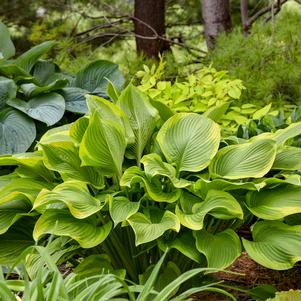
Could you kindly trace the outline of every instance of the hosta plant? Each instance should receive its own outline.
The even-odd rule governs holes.
[[[294,123],[273,133],[263,133],[248,140],[221,136],[220,126],[207,117],[196,113],[178,113],[166,118],[166,108],[150,102],[140,90],[130,85],[119,95],[111,84],[111,102],[96,96],[87,96],[88,114],[71,124],[52,129],[42,137],[34,152],[0,157],[0,165],[16,166],[14,172],[0,177],[0,264],[10,263],[24,248],[37,243],[43,243],[50,236],[68,237],[81,247],[80,251],[90,256],[105,253],[109,256],[113,267],[126,269],[129,278],[138,281],[138,275],[144,273],[140,278],[142,283],[152,265],[156,263],[165,249],[170,249],[165,267],[172,278],[196,265],[222,269],[232,264],[245,248],[252,259],[266,267],[274,269],[288,269],[301,259],[301,223],[298,215],[301,211],[300,149],[291,143],[301,132],[301,123]],[[251,227],[253,241],[240,236],[241,226]],[[161,285],[168,278],[162,272]]]
[[[39,130],[38,136],[42,133],[46,131],[46,126],[49,127],[59,122],[63,117],[66,111],[83,114],[87,112],[85,100],[85,95],[89,93],[104,96],[109,82],[113,82],[120,88],[124,81],[122,74],[118,71],[118,66],[110,62],[101,60],[93,62],[81,70],[74,76],[62,73],[57,65],[50,61],[41,60],[41,57],[50,51],[56,43],[52,41],[45,42],[32,48],[15,59],[10,58],[15,55],[15,49],[8,32],[4,24],[0,22],[0,39],[5,42],[0,48],[0,140],[0,154],[7,154],[23,152],[27,150],[32,144],[36,138],[37,134],[37,130]],[[62,119],[62,123],[69,122]]]

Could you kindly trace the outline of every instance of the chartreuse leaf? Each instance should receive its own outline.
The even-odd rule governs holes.
[[[196,239],[196,246],[199,252],[203,253],[207,257],[208,267],[211,268],[224,269],[230,265],[240,256],[241,252],[241,243],[239,237],[232,229],[228,229],[224,231],[216,234],[212,234],[204,230],[194,232],[194,236]]]
[[[300,161],[301,155],[301,148],[289,146],[284,146],[284,148],[279,151],[276,156],[272,169],[287,170],[296,170],[301,168],[301,159]]]
[[[164,155],[169,163],[174,164],[178,173],[182,171],[188,171],[195,172],[200,171],[208,166],[211,160],[215,155],[218,149],[220,141],[220,127],[211,120],[196,113],[179,113],[167,120],[161,128],[157,136],[157,140]]]
[[[177,204],[176,210],[176,214],[180,220],[181,224],[190,229],[195,230],[199,230],[203,229],[204,218],[208,214],[213,216],[219,219],[232,219],[236,218],[243,219],[243,213],[242,209],[240,205],[234,197],[230,194],[226,192],[217,190],[210,190],[207,195],[205,201],[203,201],[194,196],[194,197],[184,194],[181,200],[182,211]]]
[[[55,142],[48,144],[39,144],[42,146],[44,155],[44,163],[47,168],[51,170],[59,172],[63,178],[69,178],[83,181],[83,182],[92,184],[96,187],[101,188],[104,186],[104,179],[100,174],[94,167],[86,166],[81,167],[81,161],[79,157],[79,148],[75,146],[72,142],[68,141],[62,141],[60,142]],[[1,163],[1,157],[0,160]]]
[[[288,291],[276,292],[275,296],[274,298],[270,298],[265,301],[300,301],[301,299],[301,290],[290,290]]]
[[[119,223],[123,222],[124,221],[133,215],[138,212],[140,206],[140,202],[131,202],[128,198],[120,196],[115,196],[117,197],[110,196],[109,203],[109,210],[111,217],[114,222],[115,226]]]
[[[237,145],[233,145],[227,146],[219,150],[213,161],[211,163],[209,167],[210,174],[215,177],[221,177],[227,179],[258,178],[263,177],[272,167],[276,154],[276,144],[273,140],[267,139],[262,139]]]
[[[149,102],[146,95],[142,93],[139,89],[130,84],[121,94],[118,100],[117,104],[120,108],[125,114],[128,118],[133,132],[135,137],[134,143],[128,148],[127,154],[129,158],[135,158],[139,163],[142,156],[143,151],[152,135],[157,122],[158,116],[158,112]]]
[[[7,59],[15,55],[15,48],[10,36],[9,32],[6,26],[0,21],[0,38],[1,42],[0,49],[0,60],[3,59]]]
[[[82,219],[86,218],[95,213],[99,211],[104,205],[101,201],[91,196],[86,184],[80,181],[68,181],[58,185],[51,191],[44,189],[40,192],[33,204],[33,209],[46,209],[49,204],[62,202],[67,206],[71,213],[75,218]]]
[[[158,202],[165,202],[172,203],[178,200],[181,195],[181,189],[170,189],[172,190],[167,192],[163,191],[161,182],[159,178],[148,179],[143,171],[136,166],[132,166],[124,172],[120,181],[120,185],[130,187],[137,183],[143,183],[145,187],[146,191],[151,199]]]
[[[144,166],[144,170],[146,175],[150,178],[152,178],[158,175],[168,177],[176,188],[183,188],[191,185],[191,182],[188,181],[184,179],[180,179],[176,178],[176,170],[171,164],[163,162],[161,157],[157,154],[153,153],[151,154],[145,155],[141,160]]]
[[[135,234],[135,240],[136,246],[145,243],[152,241],[158,238],[164,234],[168,230],[173,230],[179,233],[180,227],[180,223],[176,215],[169,211],[164,211],[164,212],[157,210],[152,210],[149,216],[139,212],[134,214],[129,218],[127,220],[133,230]]]
[[[65,101],[63,97],[59,94],[51,92],[51,93],[37,96],[31,99],[27,102],[19,99],[9,100],[7,103],[11,106],[21,111],[34,119],[38,120],[47,124],[48,127],[56,123],[63,117],[65,109]]]
[[[301,225],[291,226],[278,221],[262,221],[256,223],[252,230],[253,241],[249,241],[243,238],[243,245],[250,257],[255,261],[267,268],[277,270],[284,270],[292,268],[297,261],[301,260]]]
[[[16,110],[9,108],[3,109],[0,113],[0,154],[10,154],[24,152],[28,149],[33,142],[36,136],[36,130],[34,122],[24,114]]]
[[[108,83],[106,91],[107,96],[109,97],[111,101],[115,103],[117,102],[119,97],[121,93],[117,87],[109,80],[108,79]]]
[[[85,219],[76,219],[66,211],[66,212],[62,210],[48,209],[38,220],[35,225],[33,236],[36,242],[45,234],[51,234],[61,236],[66,236],[70,237],[75,240],[79,243],[81,247],[86,248],[91,248],[96,246],[103,242],[109,234],[113,223],[109,222],[104,225],[97,225],[96,219],[92,217]]]
[[[258,192],[252,192],[247,195],[247,205],[249,210],[255,215],[263,219],[270,220],[277,220],[292,214],[301,213],[301,187],[292,185],[282,185],[275,188],[266,190],[262,190]]]
[[[72,141],[72,140],[69,134],[71,124],[65,124],[65,125],[53,128],[47,131],[41,138],[39,142],[39,143],[44,145],[47,144],[55,142]],[[38,145],[38,149],[41,149],[41,147],[42,146]]]
[[[95,111],[90,118],[90,122],[81,142],[79,154],[82,161],[82,166],[94,166],[99,167],[104,176],[109,176],[116,175],[120,176],[122,173],[122,164],[126,147],[126,142],[124,130],[119,124],[113,121],[105,120],[102,119],[99,112]]]
[[[70,136],[76,143],[80,143],[89,124],[89,118],[85,116],[81,117],[74,122],[70,128]]]

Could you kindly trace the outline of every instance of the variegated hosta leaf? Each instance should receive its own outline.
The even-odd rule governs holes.
[[[176,215],[169,211],[165,211],[162,216],[162,212],[156,211],[151,211],[150,217],[138,212],[133,215],[127,220],[132,228],[135,234],[135,240],[136,246],[145,243],[152,241],[158,238],[164,234],[168,230],[173,230],[179,233],[180,227],[180,223]]]
[[[83,181],[83,182],[91,184],[98,188],[104,188],[104,181],[103,177],[96,168],[88,166],[81,166],[81,161],[79,157],[79,149],[75,146],[73,142],[67,141],[63,141],[61,142],[55,142],[48,144],[40,144],[43,149],[44,153],[44,163],[47,168],[51,170],[59,172],[64,179],[69,178]]]
[[[115,226],[119,223],[123,222],[134,214],[138,212],[140,206],[140,202],[133,202],[128,199],[128,198],[120,196],[121,197],[116,197],[110,196],[109,205],[109,210],[111,217],[114,222]]]
[[[160,130],[157,136],[157,140],[164,155],[169,163],[174,164],[178,173],[182,171],[187,171],[196,172],[200,171],[208,166],[211,160],[215,155],[218,149],[220,141],[220,129],[218,125],[211,120],[196,113],[178,113],[166,121]]]
[[[70,130],[70,137],[77,143],[81,143],[82,139],[87,128],[89,124],[89,119],[87,116],[83,116],[78,119],[71,125]]]
[[[174,187],[178,188],[182,188],[190,186],[192,184],[191,182],[184,179],[178,179],[176,176],[176,169],[170,164],[162,161],[162,158],[157,154],[153,153],[151,154],[146,155],[141,159],[141,163],[143,163],[145,173],[148,178],[152,178],[158,175],[159,176],[164,176],[169,178],[174,186]]]
[[[272,169],[287,170],[296,170],[301,168],[301,159],[300,161],[301,155],[301,148],[289,146],[285,146],[281,151],[277,153]]]
[[[130,187],[137,183],[143,183],[146,191],[149,197],[153,200],[159,202],[163,202],[172,203],[176,201],[180,198],[181,194],[181,190],[176,188],[175,188],[170,191],[166,192],[162,190],[162,184],[159,178],[148,179],[145,174],[145,173],[136,166],[132,166],[126,170],[122,176],[120,183],[121,186],[125,186]]]
[[[117,123],[123,128],[125,129],[126,140],[128,144],[130,143],[134,143],[135,140],[133,130],[132,132],[131,126],[127,117],[117,106],[109,101],[96,96],[91,95],[87,95],[86,97],[89,110],[90,114],[93,114],[93,112],[98,111],[99,115],[101,116],[102,120],[109,120],[113,121]]]
[[[83,219],[88,217],[93,214],[101,210],[104,205],[97,199],[91,196],[86,184],[80,181],[73,180],[65,182],[57,186],[51,191],[44,189],[40,192],[35,201],[33,207],[33,209],[43,210],[47,208],[47,205],[54,203],[58,203],[62,202],[67,206],[73,216],[79,219]]]
[[[262,139],[237,145],[227,146],[220,150],[218,152],[216,156],[209,166],[210,174],[215,177],[221,177],[227,179],[259,178],[264,176],[272,167],[276,154],[276,143],[272,140]]]
[[[203,253],[207,257],[208,267],[211,268],[224,269],[230,265],[240,256],[241,252],[241,243],[238,235],[231,229],[228,229],[224,231],[216,234],[212,234],[204,230],[194,232],[194,236],[196,239],[196,246],[199,252]]]
[[[215,190],[210,190],[207,195],[205,201],[196,202],[196,200],[194,200],[189,209],[189,195],[181,199],[181,203],[182,211],[178,205],[176,208],[176,214],[180,220],[181,224],[190,229],[195,230],[200,230],[203,228],[204,218],[208,214],[220,219],[232,219],[236,218],[243,219],[243,212],[241,206],[233,196],[227,192]]]
[[[46,145],[44,144],[49,144],[55,142],[59,142],[68,141],[72,142],[72,139],[69,134],[71,124],[67,124],[65,125],[53,128],[47,131],[41,138],[39,142],[41,144]],[[38,149],[41,149],[41,147],[42,146],[38,145]]]
[[[152,135],[157,122],[158,116],[158,112],[149,102],[146,95],[142,93],[139,89],[130,84],[121,94],[119,97],[117,104],[125,114],[128,118],[133,132],[135,137],[135,141],[128,149],[126,155],[130,158],[136,159],[139,163],[142,156],[143,151]]]
[[[275,188],[267,190],[263,190],[259,192],[252,192],[247,195],[247,205],[249,210],[255,215],[263,219],[270,220],[277,220],[289,215],[297,213],[301,213],[301,187],[292,185],[282,185]]]
[[[81,143],[79,152],[82,162],[82,166],[94,166],[99,167],[103,175],[108,176],[118,175],[119,177],[122,173],[122,162],[123,162],[126,144],[124,129],[117,122],[102,119],[99,113],[95,111],[90,118],[89,125],[84,135]]]
[[[249,241],[243,238],[243,245],[250,257],[255,261],[267,268],[277,270],[284,270],[292,268],[297,261],[301,260],[301,225],[291,226],[278,221],[262,221],[256,223],[252,230],[253,241]]]
[[[35,225],[33,236],[36,242],[45,234],[51,234],[59,236],[66,236],[70,237],[75,240],[79,243],[81,247],[86,248],[91,248],[96,246],[103,242],[109,234],[112,227],[111,221],[104,225],[97,225],[96,219],[92,217],[85,219],[76,219],[66,211],[61,210],[49,209],[39,218]]]

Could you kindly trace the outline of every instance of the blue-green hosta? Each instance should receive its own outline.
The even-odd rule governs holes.
[[[24,248],[35,243],[43,243],[48,236],[67,236],[89,253],[106,252],[115,268],[126,268],[129,277],[135,280],[151,263],[155,263],[166,248],[172,249],[168,256],[175,256],[175,262],[182,270],[197,264],[222,269],[234,262],[244,248],[256,262],[273,269],[286,269],[292,267],[301,257],[300,245],[301,225],[289,223],[288,219],[292,214],[301,213],[301,186],[298,157],[299,149],[288,144],[301,133],[301,123],[295,123],[285,129],[257,136],[249,140],[221,137],[219,125],[207,117],[194,113],[178,113],[165,120],[165,107],[152,105],[145,94],[130,84],[119,96],[111,84],[110,93],[113,103],[96,96],[87,96],[88,113],[72,124],[52,129],[44,135],[34,152],[0,157],[0,166],[16,165],[14,172],[0,177],[0,263],[8,263]],[[243,244],[237,230],[242,226],[256,224],[252,227],[253,241],[243,240]]]

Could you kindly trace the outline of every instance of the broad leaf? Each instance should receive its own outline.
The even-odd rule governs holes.
[[[133,229],[135,234],[135,238],[136,246],[145,243],[152,241],[158,238],[164,234],[168,230],[173,230],[179,233],[180,227],[180,223],[176,215],[169,211],[165,211],[163,216],[161,212],[154,211],[153,210],[151,216],[149,217],[141,213],[137,213],[133,215],[127,220]]]
[[[15,48],[10,36],[9,32],[6,26],[0,21],[0,39],[1,43],[0,48],[0,60],[3,59],[7,59],[15,55]]]
[[[208,267],[211,268],[224,269],[230,265],[240,256],[241,252],[241,243],[239,237],[232,229],[228,229],[224,231],[214,235],[204,230],[193,232],[196,239],[196,246],[199,252],[203,253],[207,257]]]
[[[249,241],[243,238],[243,244],[250,257],[257,262],[267,268],[277,270],[284,270],[292,268],[297,261],[301,260],[301,226],[290,226],[278,221],[260,221],[262,222],[257,222],[252,230],[253,241]]]
[[[123,162],[126,145],[124,130],[118,123],[111,121],[102,119],[99,113],[95,111],[90,119],[89,125],[85,133],[80,146],[80,157],[82,161],[82,166],[94,166],[99,167],[103,175],[108,176],[116,175],[121,176],[122,172],[122,162]]]
[[[137,162],[140,162],[141,156],[142,158],[143,151],[152,135],[157,122],[158,112],[149,102],[146,95],[141,92],[137,88],[130,84],[122,93],[119,98],[117,104],[129,119],[130,125],[134,134],[135,138],[133,145],[131,145],[127,152],[128,158],[135,158]]]
[[[15,85],[14,81],[8,78],[0,76],[0,109],[4,109],[3,108],[8,100],[16,97],[17,90],[17,86]],[[1,22],[0,25],[1,27]]]
[[[301,159],[300,161],[301,155],[301,148],[294,147],[290,146],[285,146],[284,148],[277,153],[272,169],[287,170],[296,170],[301,169]]]
[[[89,118],[85,116],[81,117],[74,122],[70,128],[70,136],[76,143],[80,143],[89,124]]]
[[[237,145],[227,146],[220,150],[218,152],[216,156],[209,166],[210,174],[215,177],[221,177],[227,179],[259,178],[264,176],[272,167],[276,154],[276,143],[272,140],[262,139]]]
[[[301,290],[290,290],[288,291],[276,292],[275,297],[273,298],[266,299],[266,301],[300,301],[301,299]]]
[[[47,131],[41,138],[39,144],[43,145],[48,144],[50,144],[56,142],[73,142],[71,137],[69,133],[71,124],[67,124],[57,127],[55,127]],[[42,146],[38,145],[38,148],[41,149],[41,147]]]
[[[84,248],[91,248],[96,246],[103,242],[109,234],[112,226],[111,222],[108,223],[102,226],[97,225],[96,219],[92,218],[82,219],[80,220],[75,218],[67,212],[65,212],[62,210],[49,209],[42,215],[36,223],[33,234],[34,239],[37,241],[45,234],[51,234],[59,236],[66,236],[70,237],[75,240]]]
[[[40,85],[47,85],[53,82],[60,73],[58,73],[60,70],[58,66],[54,63],[50,61],[42,60],[40,60],[34,64],[33,73],[34,78],[38,81]]]
[[[89,111],[88,110],[86,102],[86,95],[90,92],[86,90],[76,87],[67,87],[62,89],[61,95],[64,97],[66,105],[66,110],[72,112],[76,113],[85,114]]]
[[[36,135],[36,130],[34,122],[32,120],[22,113],[12,109],[5,109],[0,112],[0,154],[10,154],[24,152],[28,149],[34,140]]]
[[[48,93],[50,94],[40,95],[35,97],[26,102],[20,99],[16,99],[8,101],[9,105],[23,112],[29,116],[35,119],[43,122],[50,126],[56,123],[63,117],[65,109],[65,102],[62,96],[56,93]]]
[[[208,166],[218,149],[220,141],[220,130],[219,126],[209,119],[198,114],[194,113],[179,113],[168,119],[161,128],[157,136],[157,140],[168,162],[175,165],[178,173],[182,171],[188,171],[195,172],[200,171]]]

